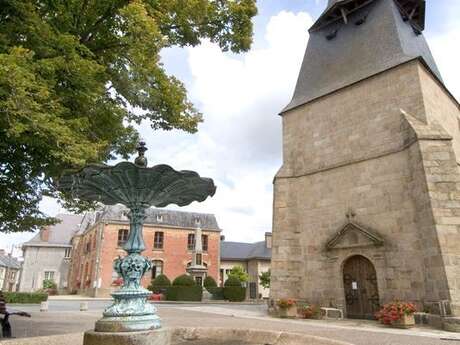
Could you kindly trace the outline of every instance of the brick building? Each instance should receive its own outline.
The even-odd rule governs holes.
[[[141,255],[151,258],[153,266],[152,271],[145,274],[142,284],[146,288],[153,277],[161,273],[166,274],[171,280],[186,272],[187,265],[191,264],[194,241],[194,231],[198,224],[197,218],[202,229],[203,263],[208,269],[208,274],[217,280],[219,276],[220,254],[220,231],[215,216],[210,214],[193,213],[151,208],[147,210],[143,233],[146,249]],[[122,246],[128,237],[129,227],[129,221],[126,215],[128,210],[120,205],[105,207],[101,212],[90,213],[85,216],[89,225],[84,227],[72,239],[72,260],[69,275],[69,291],[92,296],[107,296],[116,287],[114,283],[118,277],[113,268],[113,262],[116,257],[125,255]]]

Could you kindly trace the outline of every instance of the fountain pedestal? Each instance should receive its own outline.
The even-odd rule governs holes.
[[[95,327],[95,331],[100,332],[132,332],[146,330],[156,329],[161,327],[161,323],[160,319],[156,314],[156,309],[154,305],[147,302],[147,298],[151,295],[151,292],[145,289],[134,290],[122,289],[112,294],[115,302],[103,312],[103,318],[97,321]]]
[[[65,174],[60,180],[58,188],[63,192],[85,201],[99,202],[106,205],[123,204],[129,208],[130,230],[128,239],[123,249],[127,252],[127,256],[117,258],[114,263],[114,269],[123,279],[123,287],[112,294],[114,301],[103,313],[103,318],[96,322],[95,331],[101,334],[113,334],[112,338],[121,337],[132,339],[126,333],[142,331],[150,331],[161,327],[160,319],[156,314],[156,308],[147,301],[152,293],[141,286],[141,281],[144,274],[151,269],[151,262],[140,254],[145,250],[142,232],[146,209],[151,206],[164,207],[170,204],[181,206],[187,205],[194,201],[203,201],[209,196],[214,195],[216,188],[211,178],[202,178],[194,171],[177,171],[166,165],[159,165],[149,168],[144,154],[147,149],[142,141],[138,148],[139,156],[135,159],[135,163],[121,162],[114,166],[91,164],[79,171]],[[122,344],[138,344],[137,342],[131,343]]]

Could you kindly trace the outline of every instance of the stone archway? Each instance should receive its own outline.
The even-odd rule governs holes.
[[[343,269],[343,275],[344,289],[346,304],[346,309],[347,317],[359,319],[374,319],[375,312],[379,311],[379,297],[376,271],[374,265],[366,258],[360,255],[356,255],[349,258],[344,262]]]

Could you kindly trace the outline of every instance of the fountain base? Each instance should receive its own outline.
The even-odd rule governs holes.
[[[156,315],[143,315],[139,316],[126,316],[104,317],[96,322],[95,327],[95,332],[108,332],[112,333],[121,332],[132,332],[145,331],[157,329],[161,327],[161,323],[160,318]]]
[[[103,314],[103,318],[97,321],[95,327],[95,332],[133,332],[157,329],[161,327],[161,323],[160,319],[156,314],[156,309],[154,305],[147,302],[147,298],[151,295],[151,292],[141,287],[137,288],[132,288],[124,287],[113,293],[114,303],[106,309]]]

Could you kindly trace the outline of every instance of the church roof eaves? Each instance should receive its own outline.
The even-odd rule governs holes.
[[[288,111],[395,67],[416,59],[422,60],[430,72],[443,84],[442,78],[423,35],[415,33],[411,25],[404,21],[394,0],[375,0],[369,4],[350,14],[348,24],[339,22],[311,32],[307,48],[298,79],[294,94],[289,104],[281,111],[281,115]],[[325,37],[332,33],[337,33],[332,39]],[[361,25],[357,24],[359,20],[365,20]]]

